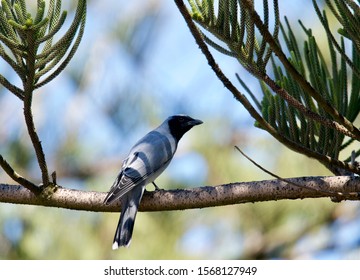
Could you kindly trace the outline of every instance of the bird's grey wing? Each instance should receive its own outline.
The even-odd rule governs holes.
[[[138,160],[138,153],[134,153],[129,155],[129,156],[124,162],[121,171],[117,177],[115,181],[111,187],[106,198],[105,199],[104,204],[108,204],[115,200],[115,199],[119,198],[129,191],[135,186],[142,182],[142,176],[139,171],[135,168],[139,165]]]
[[[139,141],[130,152],[129,156],[124,162],[120,173],[111,188],[105,200],[106,205],[110,203],[116,199],[119,198],[136,186],[140,184],[146,184],[153,181],[163,170],[168,165],[172,158],[173,154],[176,150],[176,146],[172,148],[171,144],[168,139],[168,138],[155,131],[152,131]]]

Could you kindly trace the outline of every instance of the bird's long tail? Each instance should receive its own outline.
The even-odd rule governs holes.
[[[138,209],[144,190],[144,188],[137,187],[130,192],[124,195],[121,199],[121,215],[117,227],[114,238],[112,249],[115,250],[120,246],[124,246],[128,247],[130,244],[132,236],[135,220]]]

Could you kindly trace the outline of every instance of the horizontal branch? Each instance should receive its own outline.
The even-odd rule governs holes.
[[[143,199],[140,206],[140,211],[155,211],[180,210],[228,205],[244,203],[276,200],[330,197],[333,201],[350,200],[360,200],[360,177],[336,176],[334,177],[304,177],[287,179],[289,183],[279,180],[271,180],[251,182],[243,182],[226,184],[217,186],[210,186],[173,190],[164,190],[149,192],[145,192]],[[105,192],[83,191],[59,187],[50,198],[45,198],[45,196],[35,195],[27,189],[18,185],[14,185],[0,184],[0,202],[55,207],[77,210],[93,211],[100,212],[119,212],[120,206],[120,201],[110,205],[103,204],[106,194]],[[300,187],[293,184],[304,186]]]

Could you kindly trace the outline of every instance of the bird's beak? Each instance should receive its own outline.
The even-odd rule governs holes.
[[[203,123],[202,121],[197,119],[194,119],[190,121],[189,120],[188,125],[194,126],[199,125]]]

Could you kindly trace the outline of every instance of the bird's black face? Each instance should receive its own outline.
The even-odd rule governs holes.
[[[201,120],[194,119],[188,116],[184,115],[175,115],[168,118],[168,125],[171,133],[177,140],[178,141],[180,140],[182,136],[194,126],[199,125],[203,123]]]

